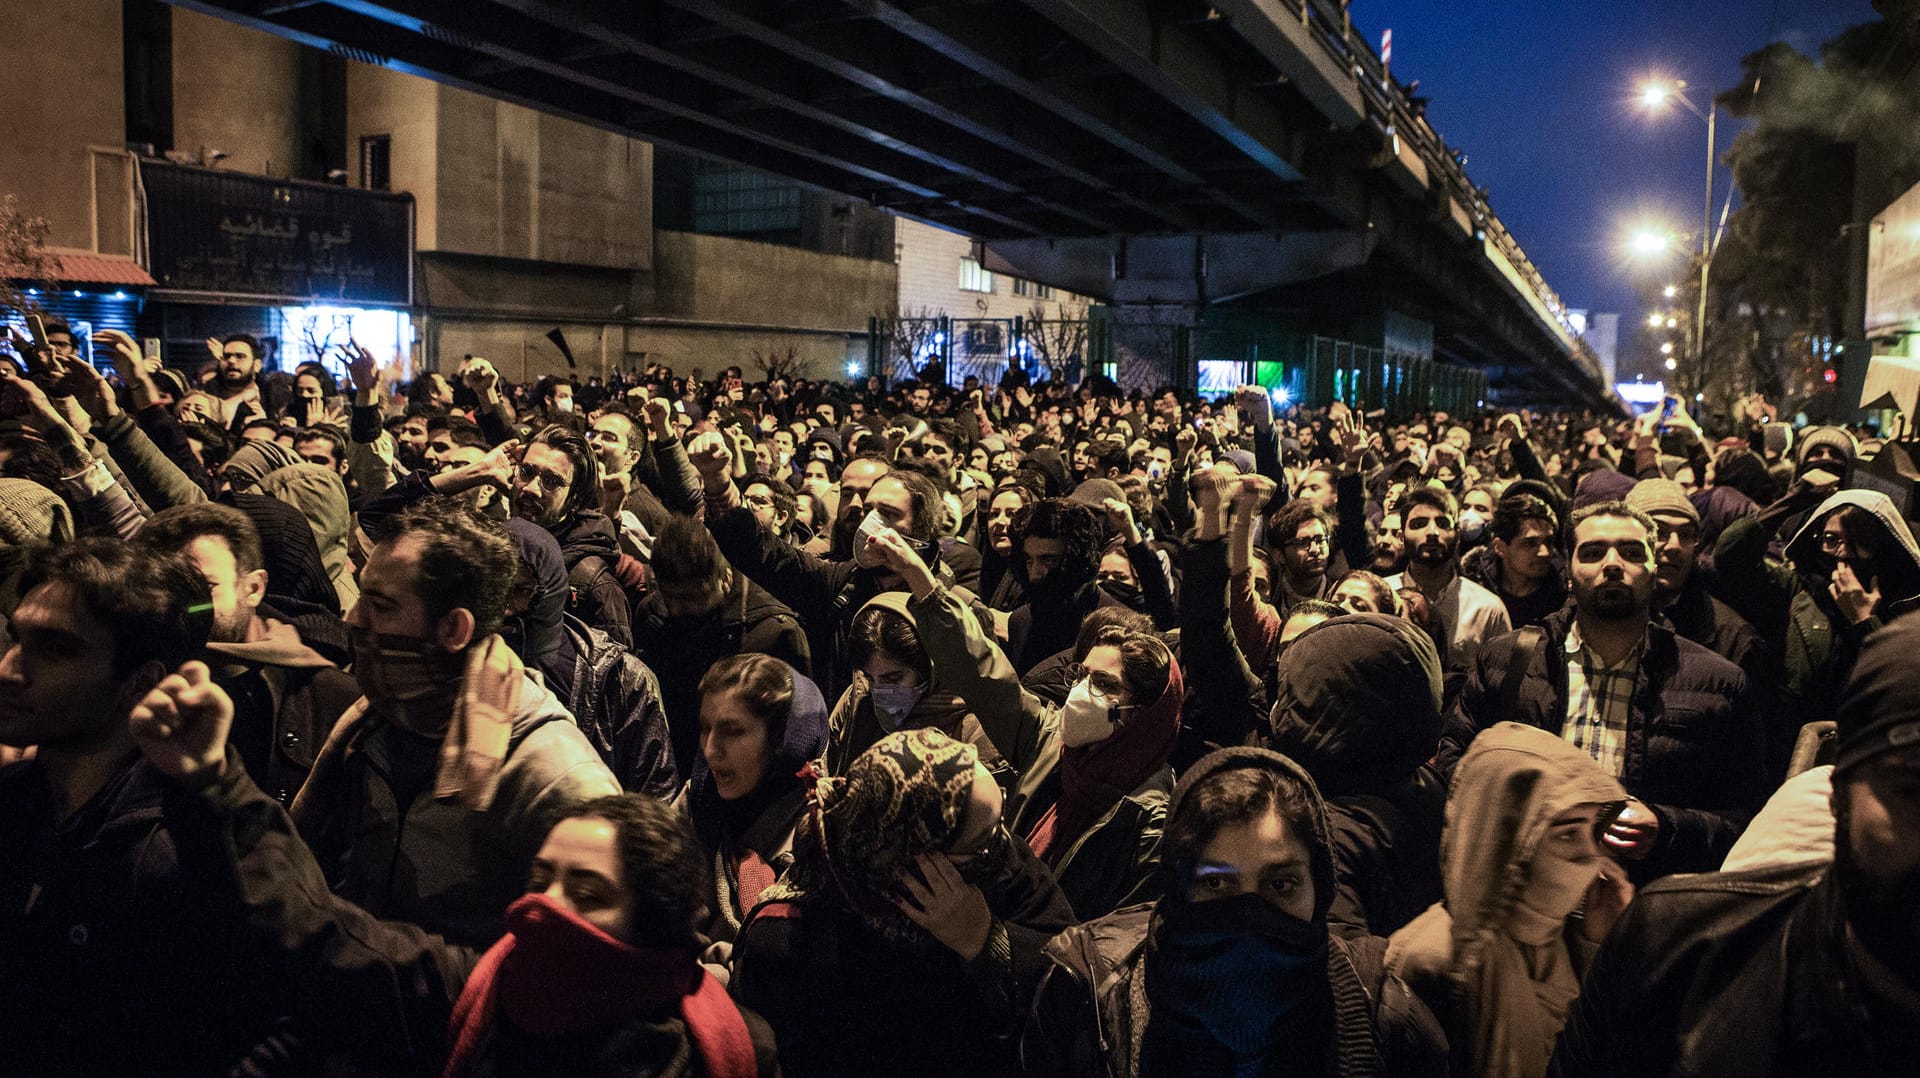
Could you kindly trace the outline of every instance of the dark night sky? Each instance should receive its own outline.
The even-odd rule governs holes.
[[[1392,69],[1398,81],[1421,80],[1417,93],[1430,98],[1428,121],[1449,145],[1468,154],[1467,173],[1569,307],[1622,313],[1622,346],[1637,319],[1634,274],[1661,271],[1636,268],[1623,254],[1623,238],[1636,222],[1658,220],[1690,233],[1700,227],[1705,177],[1706,130],[1703,122],[1676,108],[1651,117],[1633,101],[1632,90],[1654,71],[1687,81],[1695,104],[1741,79],[1740,58],[1767,43],[1776,0],[1353,0],[1352,17],[1377,50],[1382,28],[1394,30]],[[1811,55],[1840,29],[1876,19],[1869,0],[1778,0],[1774,36]],[[1721,166],[1715,200],[1716,219],[1731,175]],[[1721,122],[1718,141],[1723,154],[1736,132],[1733,123]]]

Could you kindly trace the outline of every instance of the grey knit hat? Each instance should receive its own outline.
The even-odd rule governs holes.
[[[1698,510],[1692,503],[1683,487],[1673,480],[1664,478],[1650,478],[1639,481],[1627,494],[1624,499],[1627,505],[1651,516],[1664,513],[1682,516],[1697,525],[1700,518]]]
[[[0,478],[0,546],[21,546],[42,542],[63,543],[73,540],[75,533],[71,510],[59,496],[41,484],[24,478]]]

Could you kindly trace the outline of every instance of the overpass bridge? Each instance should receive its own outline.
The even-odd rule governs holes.
[[[511,0],[171,0],[347,57],[417,74],[647,140],[774,173],[972,235],[986,267],[1098,297],[1119,322],[1198,324],[1204,313],[1243,308],[1302,332],[1351,339],[1386,355],[1418,354],[1484,372],[1495,397],[1600,402],[1607,395],[1596,358],[1575,333],[1562,304],[1406,92],[1328,0]]]

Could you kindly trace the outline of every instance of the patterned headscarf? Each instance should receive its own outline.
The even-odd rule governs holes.
[[[853,761],[844,777],[819,777],[817,763],[807,816],[796,839],[793,882],[806,900],[840,897],[849,909],[882,936],[900,942],[928,942],[929,936],[895,907],[894,899],[902,893],[900,879],[920,853],[944,851],[965,822],[972,802],[978,756],[976,748],[929,727],[891,733]]]

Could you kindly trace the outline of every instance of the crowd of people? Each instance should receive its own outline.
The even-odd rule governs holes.
[[[356,346],[342,378],[319,363],[268,373],[253,337],[215,338],[197,371],[165,367],[112,330],[83,343],[57,322],[0,367],[0,1072],[23,1075],[526,1074],[767,1076],[1717,1076],[1909,1073],[1920,1052],[1920,661],[1920,546],[1892,501],[1847,479],[1882,446],[1860,429],[1794,426],[1756,397],[1709,432],[1676,401],[1637,419],[1569,412],[1390,414],[1285,406],[1256,386],[1213,399],[1085,381],[835,383],[668,370],[511,386],[484,357],[402,383]]]

